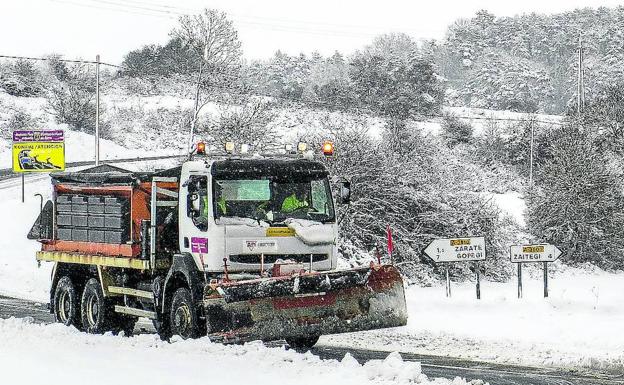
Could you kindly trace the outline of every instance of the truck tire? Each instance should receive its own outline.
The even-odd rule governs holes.
[[[73,325],[79,329],[81,328],[80,309],[80,305],[79,296],[75,287],[71,280],[68,276],[62,276],[59,280],[56,286],[54,294],[54,301],[53,305],[55,320],[67,326]]]
[[[294,338],[287,338],[286,341],[291,348],[297,351],[306,351],[312,348],[319,340],[319,336],[310,336],[312,337]]]
[[[92,278],[87,281],[84,289],[81,302],[81,314],[82,324],[86,332],[94,334],[100,334],[108,331],[112,331],[115,327],[113,318],[116,316],[113,312],[110,306],[105,299],[101,289],[100,284],[96,278]]]
[[[177,289],[174,294],[172,299],[170,312],[169,323],[171,331],[171,335],[178,335],[184,339],[197,338],[201,336],[199,324],[199,317],[195,308],[193,305],[191,294],[187,288],[182,287]]]

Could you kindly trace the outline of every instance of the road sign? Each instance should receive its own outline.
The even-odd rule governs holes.
[[[476,261],[485,260],[486,258],[485,247],[485,241],[484,237],[473,237],[469,238],[438,239],[434,240],[425,248],[424,253],[436,262]]]
[[[17,173],[46,172],[61,171],[65,169],[65,158],[64,135],[63,130],[17,130],[13,132],[13,171]]]
[[[556,246],[548,244],[538,244],[534,245],[515,245],[510,247],[510,258],[511,262],[516,263],[547,262],[552,262],[558,259],[562,253]]]

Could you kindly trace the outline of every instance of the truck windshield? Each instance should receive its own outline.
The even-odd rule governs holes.
[[[224,217],[237,217],[248,218],[270,222],[282,222],[289,218],[305,219],[323,222],[334,221],[334,211],[328,179],[326,178],[303,181],[290,181],[266,179],[239,179],[235,180],[227,179],[214,179],[214,206],[215,218]]]

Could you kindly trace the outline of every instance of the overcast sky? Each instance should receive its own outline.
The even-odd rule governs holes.
[[[62,54],[67,58],[94,58],[98,52],[104,61],[119,63],[126,52],[146,44],[164,44],[180,13],[195,13],[204,7],[221,9],[229,13],[239,31],[245,58],[268,58],[278,49],[291,54],[316,50],[327,56],[336,50],[349,53],[368,43],[377,34],[401,30],[416,38],[442,38],[447,26],[458,18],[472,16],[478,9],[486,9],[498,16],[510,16],[523,13],[554,13],[581,7],[617,6],[623,1],[597,0],[532,0],[512,1],[490,0],[479,1],[467,0],[460,1],[434,0],[425,5],[424,1],[377,0],[373,1],[353,0],[223,0],[209,1],[187,0],[0,0],[0,54],[37,56],[53,52]]]

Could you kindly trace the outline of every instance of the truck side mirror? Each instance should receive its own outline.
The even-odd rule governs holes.
[[[347,181],[342,181],[340,185],[340,193],[339,195],[341,204],[350,204],[351,200],[351,183]]]

